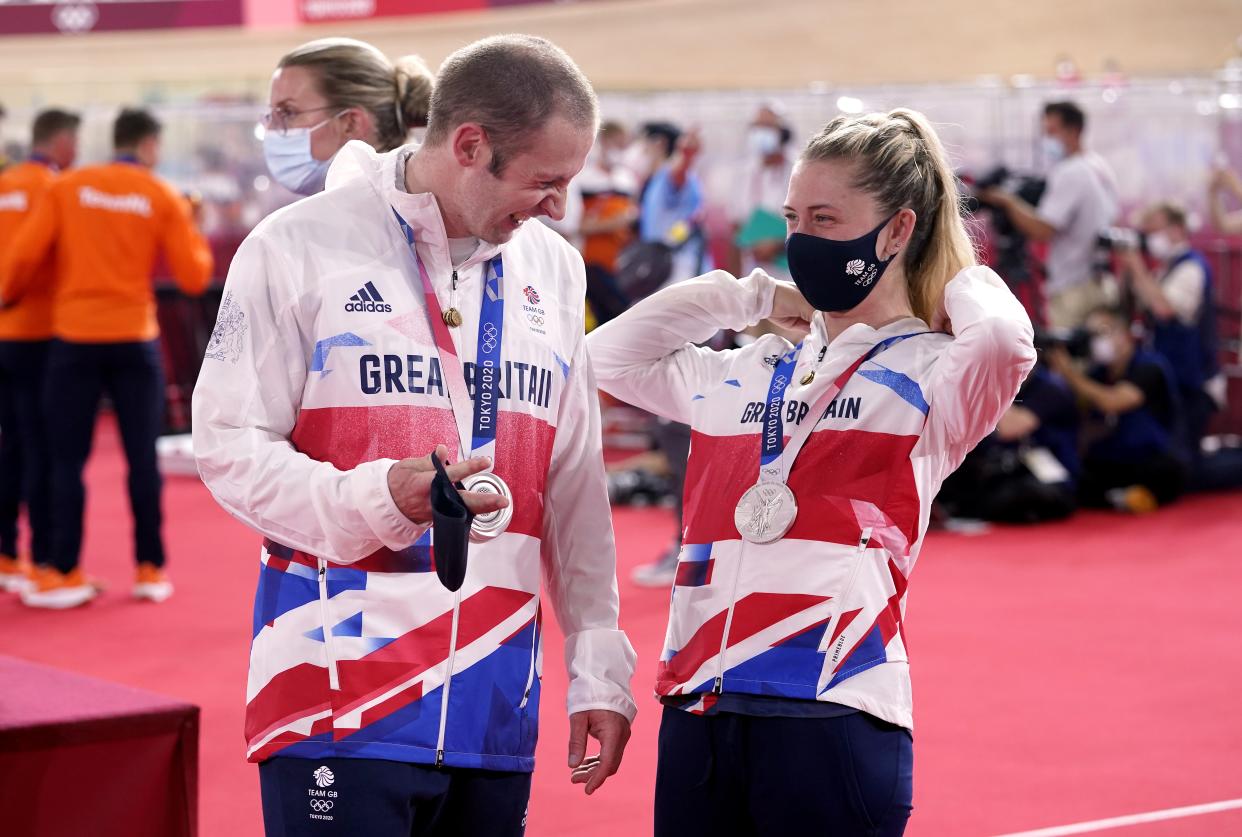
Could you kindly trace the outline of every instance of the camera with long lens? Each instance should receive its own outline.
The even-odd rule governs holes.
[[[1124,227],[1109,227],[1098,234],[1097,241],[1098,246],[1111,252],[1131,250],[1137,250],[1143,253],[1147,252],[1146,234],[1140,231]]]
[[[1028,240],[1016,227],[1006,212],[990,203],[980,196],[988,189],[999,188],[1016,195],[1031,205],[1038,205],[1046,187],[1046,181],[1039,177],[1014,173],[1004,166],[997,166],[971,182],[970,177],[963,177],[963,181],[971,186],[971,191],[963,201],[964,209],[975,216],[983,210],[988,210],[994,235],[993,242],[996,255],[994,269],[1013,286],[1030,281],[1030,268],[1026,245]]]
[[[1062,348],[1073,357],[1082,359],[1090,356],[1091,333],[1086,328],[1036,328],[1034,335],[1034,346],[1039,352],[1054,348]]]

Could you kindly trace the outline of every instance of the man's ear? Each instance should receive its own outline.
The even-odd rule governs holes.
[[[470,168],[481,163],[486,164],[490,158],[490,145],[485,131],[482,126],[477,123],[464,123],[455,129],[451,139],[451,146],[453,154],[459,165],[465,168]]]

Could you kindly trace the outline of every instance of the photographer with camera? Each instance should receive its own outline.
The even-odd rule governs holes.
[[[1052,327],[1073,328],[1082,325],[1088,313],[1104,302],[1104,294],[1092,268],[1098,234],[1111,224],[1117,212],[1117,191],[1114,174],[1102,158],[1084,149],[1082,138],[1085,127],[1085,113],[1072,102],[1055,102],[1045,105],[1043,117],[1044,151],[1050,165],[1046,189],[1036,207],[1017,195],[998,188],[987,189],[980,196],[981,200],[1004,211],[1016,228],[1029,239],[1048,243],[1047,268],[1047,321]]]
[[[1184,440],[1188,452],[1195,461],[1210,417],[1223,401],[1224,378],[1220,375],[1218,331],[1211,269],[1203,253],[1191,247],[1185,210],[1170,203],[1157,203],[1144,212],[1141,223],[1147,251],[1157,262],[1156,273],[1151,272],[1140,248],[1122,250],[1121,262],[1135,296],[1148,317],[1153,349],[1168,362],[1185,409]]]
[[[1146,513],[1177,498],[1184,490],[1187,469],[1180,430],[1181,406],[1172,373],[1163,357],[1138,345],[1126,316],[1118,309],[1100,307],[1087,316],[1092,366],[1084,373],[1064,347],[1050,347],[1045,353],[1046,362],[1092,410],[1095,426],[1087,429],[1088,442],[1078,494],[1083,505]]]

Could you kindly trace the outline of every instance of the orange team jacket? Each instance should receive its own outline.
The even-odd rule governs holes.
[[[54,169],[40,162],[31,161],[11,166],[0,172],[0,255],[10,250],[18,229],[57,176]],[[0,311],[0,341],[32,341],[49,339],[52,335],[52,299],[55,274],[55,255],[50,251],[40,264],[35,267],[32,282],[20,305]]]
[[[179,287],[187,293],[199,294],[210,282],[213,260],[206,240],[193,223],[189,202],[147,168],[132,163],[118,161],[65,173],[53,182],[12,241],[0,267],[0,298],[20,303],[36,282],[40,262],[55,247],[57,279],[53,305],[53,336],[71,342],[124,342],[152,340],[159,335],[155,299],[151,281],[157,255],[161,249]]]

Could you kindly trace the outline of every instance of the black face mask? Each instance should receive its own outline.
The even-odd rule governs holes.
[[[818,310],[829,312],[843,312],[855,308],[870,294],[895,255],[881,261],[876,258],[876,247],[880,233],[896,214],[896,212],[869,233],[850,241],[838,241],[800,233],[792,233],[787,240],[786,246],[789,269],[795,284],[810,304]]]

